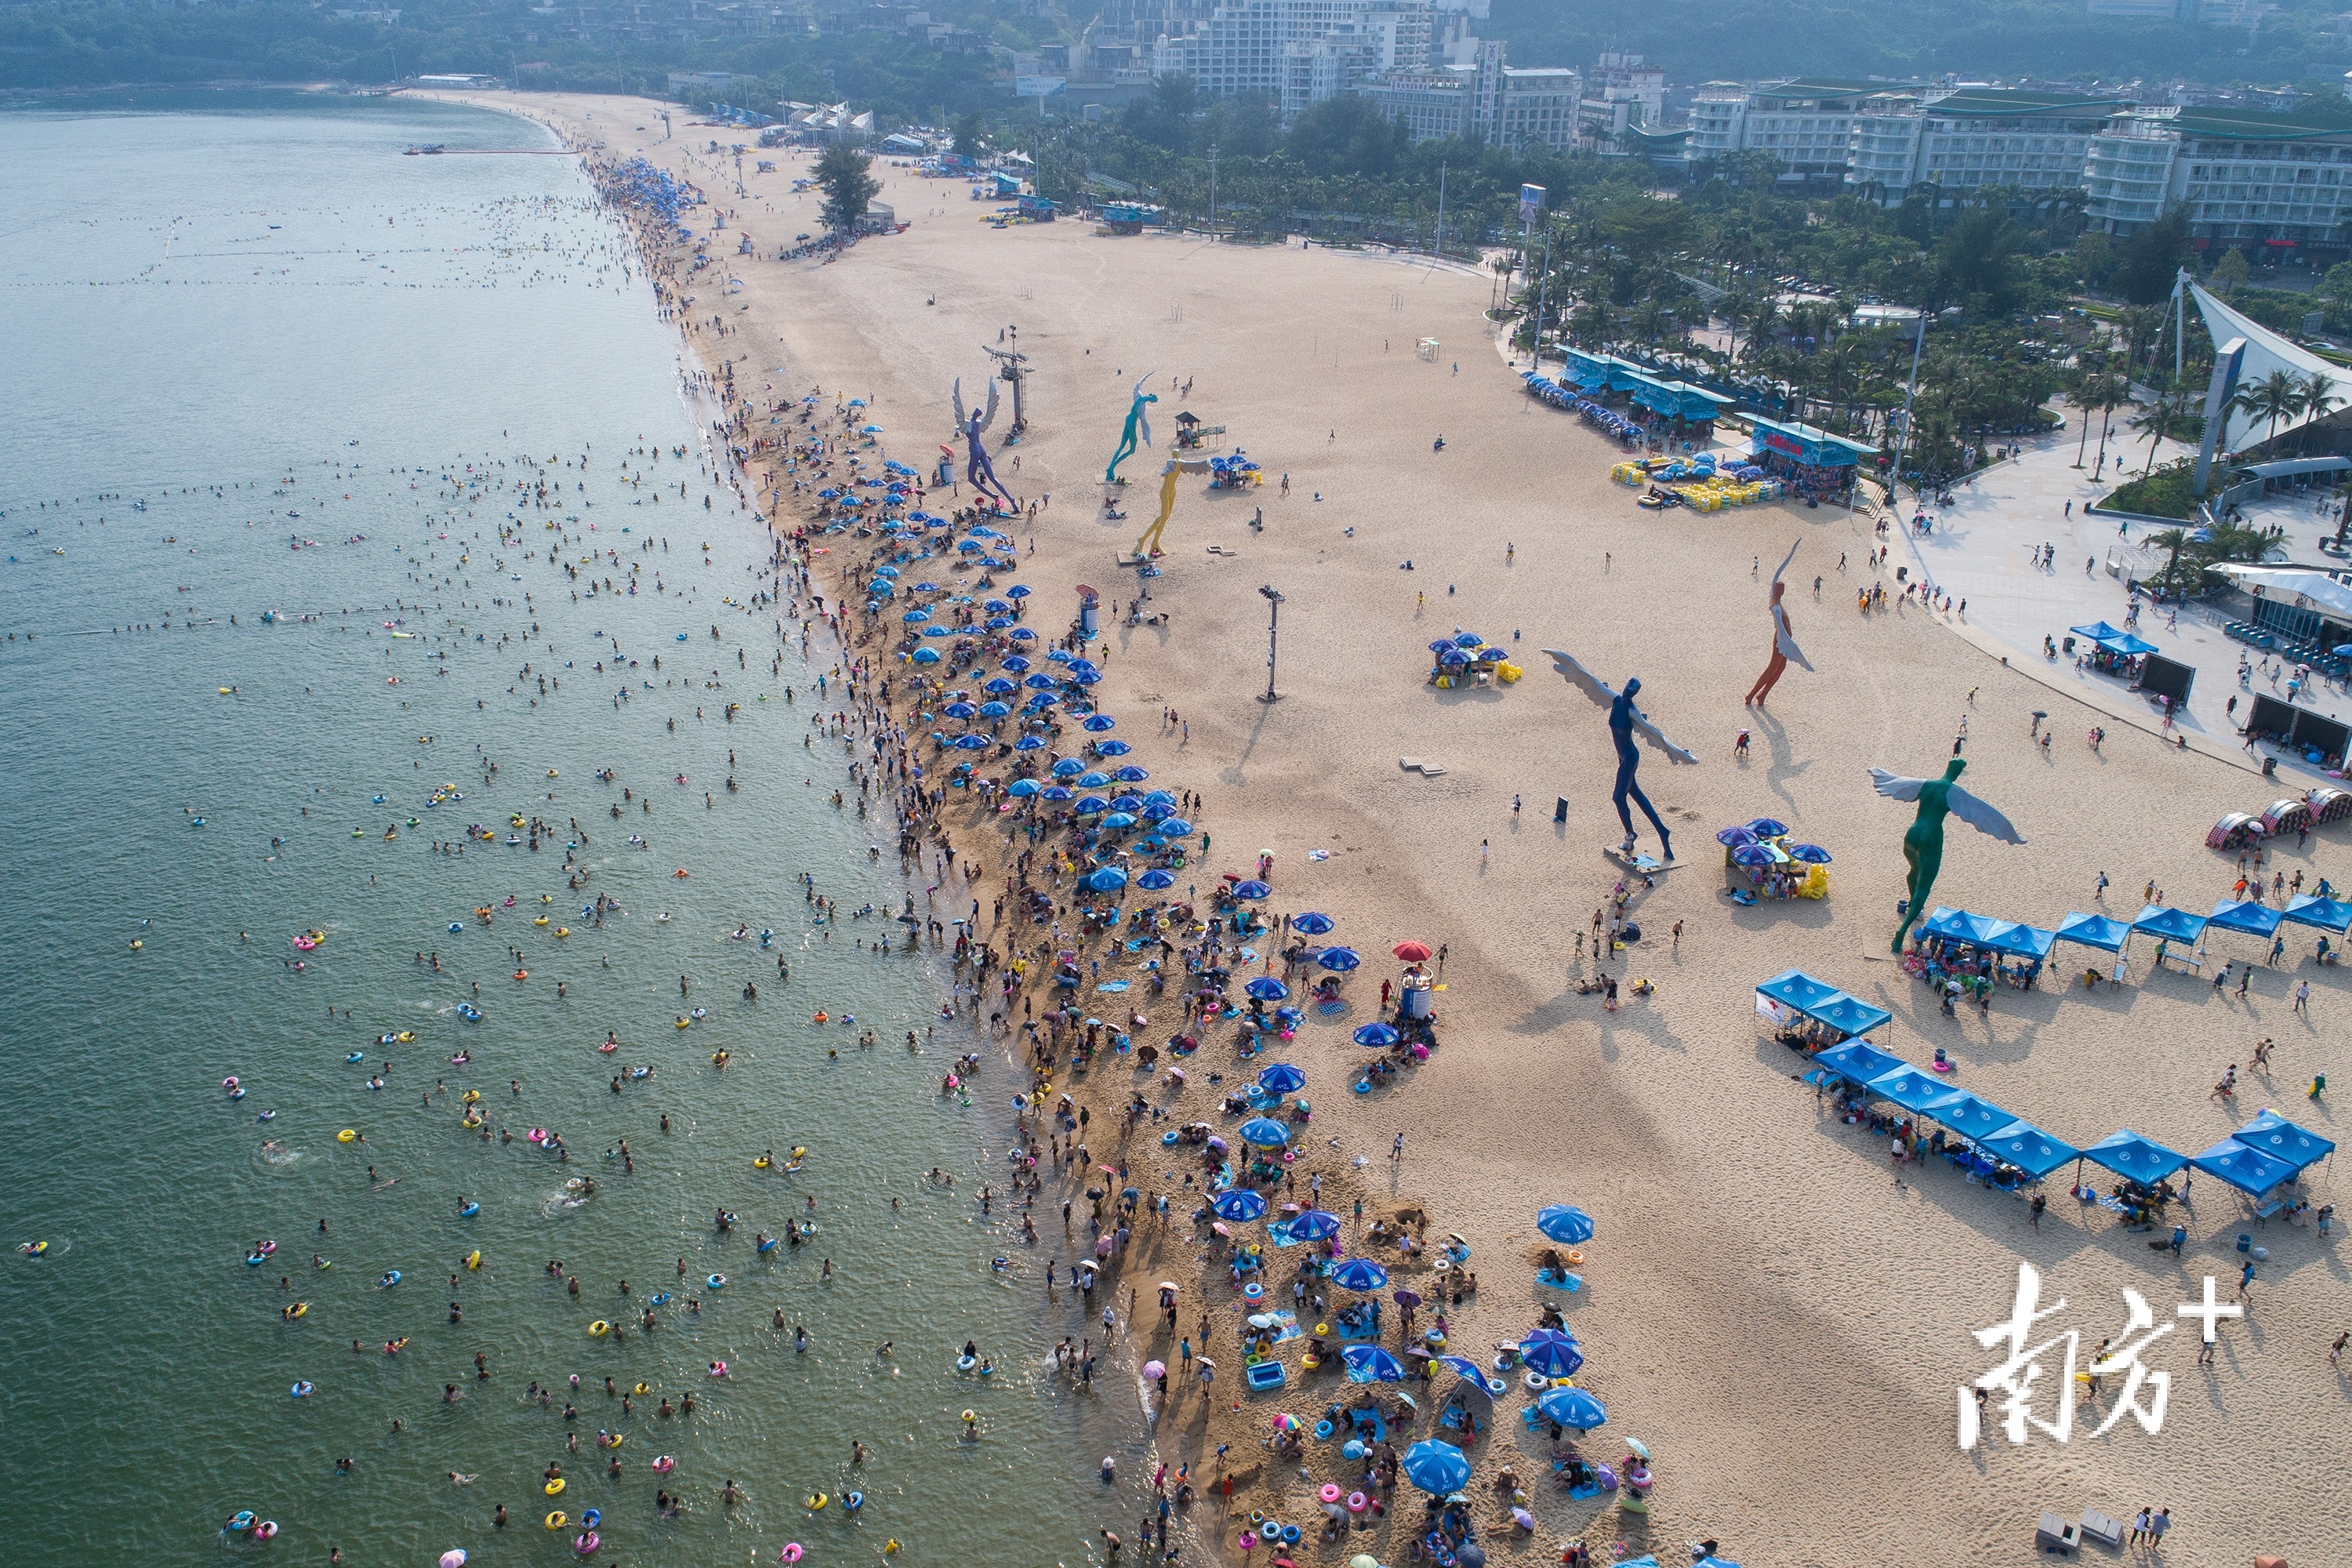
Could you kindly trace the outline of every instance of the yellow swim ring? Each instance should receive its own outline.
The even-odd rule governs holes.
[[[358,1135],[354,1130],[347,1128],[340,1131],[336,1136],[339,1142],[348,1143],[355,1141]]]
[[[568,1516],[562,1510],[553,1510],[545,1517],[544,1523],[545,1528],[551,1531],[564,1529],[569,1523]]]
[[[467,1255],[464,1260],[465,1266],[469,1270],[478,1269],[482,1260],[482,1253],[478,1250],[475,1250]]]
[[[816,1492],[809,1495],[804,1500],[804,1506],[811,1511],[820,1510],[825,1507],[829,1500],[826,1495],[821,1492]]]
[[[545,1494],[551,1497],[561,1494],[565,1489],[567,1482],[562,1477],[557,1477],[547,1481],[544,1488]]]
[[[765,1156],[754,1157],[751,1163],[753,1169],[762,1170],[770,1169],[772,1162]]]
[[[570,935],[568,928],[560,926],[555,928],[554,934],[558,939],[566,938]]]
[[[592,1337],[604,1338],[609,1331],[610,1325],[606,1321],[599,1320],[592,1322],[589,1326],[589,1331]]]
[[[650,1385],[641,1381],[635,1385],[634,1392],[635,1395],[641,1397],[650,1394]]]
[[[550,919],[544,916],[534,918],[532,924],[543,927],[550,924]]]
[[[467,1130],[477,1130],[484,1124],[484,1119],[478,1115],[470,1112],[461,1121],[461,1125]]]
[[[461,1102],[469,1105],[478,1103],[481,1097],[479,1091],[468,1089],[461,1097]]]
[[[791,1156],[794,1161],[803,1158],[807,1152],[806,1148],[800,1146],[795,1146],[791,1152]]]
[[[399,1043],[412,1043],[415,1037],[414,1031],[401,1031],[394,1037]]]
[[[1581,1266],[1586,1259],[1580,1248],[1570,1247],[1564,1255],[1564,1261],[1570,1266]]]

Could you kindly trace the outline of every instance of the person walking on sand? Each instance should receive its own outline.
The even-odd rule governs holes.
[[[1390,1159],[1393,1162],[1401,1162],[1405,1140],[1403,1131],[1399,1131],[1394,1135]]]

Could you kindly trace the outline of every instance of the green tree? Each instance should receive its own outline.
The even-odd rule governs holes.
[[[1966,302],[1974,310],[2001,314],[2013,307],[2018,289],[2014,263],[2019,238],[2015,224],[1998,207],[1977,207],[1964,212],[1936,247],[1935,258],[1939,296]]]
[[[2206,280],[2214,292],[2226,298],[2234,295],[2247,284],[2250,275],[2250,267],[2242,249],[2233,247],[2225,251],[2212,267]]]
[[[2138,233],[2126,238],[2118,248],[2111,285],[2126,301],[2136,305],[2151,305],[2168,297],[2174,287],[2177,271],[2188,254],[2189,216],[2185,207],[2176,205]]]
[[[1659,259],[1680,247],[1690,227],[1690,213],[1681,203],[1636,195],[1611,202],[1600,214],[1601,235],[1627,258],[1637,263]]]
[[[2203,416],[2188,411],[2186,391],[2161,395],[2156,405],[2128,420],[2129,426],[2146,437],[2151,448],[2142,478],[2147,478],[2151,472],[2162,440],[2168,439],[2184,442],[2202,438]]]
[[[1410,135],[1402,121],[1384,115],[1368,97],[1348,92],[1311,105],[1297,117],[1286,140],[1288,152],[1311,172],[1321,174],[1342,174],[1378,178],[1392,174],[1410,142]]]
[[[2275,369],[2262,380],[2241,387],[2232,401],[2233,407],[2249,417],[2266,422],[2265,442],[2274,436],[2280,420],[2294,417],[2302,409],[2302,384],[2291,373]]]
[[[841,234],[852,230],[866,212],[874,196],[880,191],[880,182],[870,174],[871,156],[845,144],[829,147],[818,159],[813,178],[823,195],[820,219],[828,229]]]
[[[954,121],[952,151],[960,156],[976,158],[985,150],[986,143],[983,122],[978,113],[968,113]]]

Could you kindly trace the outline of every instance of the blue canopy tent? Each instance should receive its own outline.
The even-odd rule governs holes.
[[[2014,1115],[1966,1090],[1950,1089],[1941,1098],[1921,1107],[1921,1113],[1972,1141],[1981,1140],[2016,1121]]]
[[[1954,1092],[1949,1085],[1934,1076],[1906,1064],[1870,1080],[1865,1087],[1867,1092],[1876,1098],[1888,1100],[1916,1113],[1927,1114],[1931,1105]]]
[[[2132,931],[2131,925],[2099,915],[2070,912],[2054,933],[2057,941],[2074,942],[2109,952],[2121,952]]]
[[[2306,894],[2298,896],[2290,900],[2282,915],[2283,921],[2311,927],[2342,935],[2352,930],[2352,904],[2327,898]]]
[[[1938,907],[1920,929],[1923,934],[1968,944],[2011,956],[2045,958],[2056,938],[2056,933],[2014,922]]]
[[[2335,1142],[2296,1125],[2266,1108],[2232,1135],[2238,1142],[2289,1163],[2299,1171],[2333,1154]]]
[[[2295,1176],[2298,1168],[2286,1160],[2244,1143],[2233,1137],[2221,1141],[2191,1158],[2189,1164],[2252,1196],[2257,1197]]]
[[[2103,643],[2124,635],[2120,630],[2107,624],[2103,619],[2089,625],[2071,626],[2069,630],[2077,636],[2084,637],[2095,643]]]
[[[2201,937],[2209,920],[2174,907],[2148,904],[2132,922],[2131,929],[2136,933],[2145,933],[2173,942],[2193,942]]]
[[[1828,1069],[1860,1084],[1867,1084],[1870,1080],[1906,1065],[1901,1059],[1878,1050],[1864,1040],[1850,1039],[1816,1054],[1812,1059],[1816,1068]]]
[[[2099,640],[2099,645],[2105,652],[2121,657],[2134,657],[2158,651],[2158,646],[2145,640],[2127,631],[2110,638]]]
[[[2082,1157],[2127,1178],[2151,1186],[2189,1164],[2188,1157],[2135,1133],[2126,1128],[2081,1151]]]
[[[1862,1035],[1892,1020],[1892,1013],[1852,996],[1793,968],[1758,984],[1758,994],[1770,1001],[1823,1023],[1850,1037]]]
[[[2068,1161],[2078,1158],[2080,1151],[2020,1119],[1978,1140],[1980,1147],[1993,1156],[2022,1170],[2037,1180],[2043,1179]]]
[[[2218,902],[2209,919],[2210,927],[2268,939],[2274,932],[2283,918],[2282,912],[2257,902],[2223,900]]]
[[[2012,957],[2025,957],[2040,960],[2047,957],[2056,940],[2055,931],[2028,926],[2022,922],[1996,922],[1991,939],[1987,944],[1996,951]]]

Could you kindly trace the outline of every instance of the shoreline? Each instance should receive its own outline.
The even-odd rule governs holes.
[[[884,408],[931,407],[945,384],[937,339],[1032,312],[1029,279],[961,258],[1026,247],[1037,281],[1058,290],[1025,483],[1083,494],[1127,393],[1123,360],[1242,382],[1209,410],[1348,514],[1318,530],[1303,496],[1266,500],[1263,537],[1218,501],[1183,501],[1152,604],[1178,616],[1171,631],[1118,625],[1105,686],[1125,714],[1181,702],[1185,734],[1137,735],[1156,773],[1200,752],[1218,771],[1168,782],[1203,790],[1218,840],[1276,851],[1276,907],[1328,909],[1365,949],[1408,935],[1454,945],[1447,1045],[1408,1085],[1350,1104],[1346,1038],[1300,1031],[1319,1135],[1376,1157],[1391,1126],[1412,1131],[1412,1190],[1393,1169],[1391,1205],[1444,1193],[1492,1300],[1464,1313],[1470,1342],[1517,1335],[1539,1298],[1508,1285],[1538,1203],[1586,1202],[1606,1227],[1576,1319],[1612,1413],[1592,1451],[1632,1430],[1661,1452],[1653,1545],[1719,1533],[1732,1554],[1866,1555],[1868,1533],[1847,1521],[1925,1483],[1922,1560],[1962,1562],[2000,1548],[2045,1494],[2127,1515],[2142,1491],[2211,1519],[2221,1492],[2152,1464],[2170,1448],[2125,1427],[2093,1447],[2000,1448],[1992,1472],[1954,1461],[1948,1383],[1974,1372],[1969,1329],[1995,1316],[2020,1256],[2033,1258],[2077,1302],[2187,1289],[2085,1219],[2031,1230],[1993,1194],[1927,1172],[1886,1188],[1885,1143],[1746,1089],[1788,1079],[1755,1026],[1748,989],[1791,962],[1897,1012],[1892,1050],[1952,1047],[1973,1089],[2081,1143],[2119,1121],[2189,1149],[2228,1131],[2195,1101],[2242,1034],[2277,1030],[2294,1053],[2277,1085],[2326,1066],[2329,1049],[2285,1005],[2294,975],[2267,973],[2252,1004],[2209,1003],[2199,979],[2149,976],[2117,1011],[2055,992],[2004,1003],[1981,1024],[1943,1022],[1883,957],[1906,815],[1874,800],[1862,764],[1929,770],[1955,710],[1977,717],[1969,784],[2029,826],[2032,852],[1956,839],[1937,899],[2048,924],[2100,874],[2194,889],[2220,876],[2200,834],[2231,784],[2140,734],[2114,736],[2100,758],[2054,760],[2024,745],[2023,709],[2049,689],[1959,639],[1924,637],[1906,605],[1860,617],[1797,592],[1798,635],[1826,675],[1790,677],[1767,713],[1723,699],[1753,668],[1761,592],[1735,557],[1798,533],[1801,573],[1866,548],[1866,522],[1764,507],[1710,524],[1633,518],[1602,479],[1602,443],[1556,424],[1501,394],[1385,363],[1341,306],[1379,318],[1378,285],[1294,252],[1278,264],[1172,238],[1144,249],[1045,230],[947,244],[934,223],[855,248],[840,268],[746,271],[746,341],[772,332],[797,379],[885,385]],[[1571,991],[1597,972],[1568,942],[1583,912],[1563,877],[1604,898],[1612,873],[1562,851],[1615,838],[1591,715],[1531,651],[1515,690],[1360,699],[1333,672],[1396,679],[1400,655],[1457,615],[1490,635],[1510,630],[1648,677],[1653,716],[1706,758],[1700,770],[1642,770],[1678,836],[1763,811],[1792,819],[1838,850],[1837,889],[1828,905],[1742,912],[1706,894],[1704,851],[1632,906],[1691,932],[1611,968],[1659,978],[1659,995],[1607,1016]],[[2219,1417],[2176,1408],[2173,1424],[2267,1453],[2255,1428],[2311,1397],[2299,1360],[2248,1347]],[[1055,598],[1118,543],[1066,505],[1042,510],[1023,574]],[[1259,577],[1285,584],[1283,704],[1269,711],[1242,698],[1264,673]],[[1346,331],[1349,449],[1320,460],[1324,331]],[[2266,1342],[2317,1334],[2308,1244],[2294,1240]],[[2307,1480],[2287,1472],[2258,1521],[2290,1557],[2338,1528],[2294,1514]],[[1645,1540],[1614,1510],[1563,1513],[1545,1492],[1542,1539]],[[2231,1221],[2209,1206],[2188,1272],[2225,1272]],[[1192,347],[1182,311],[1154,328],[1138,300],[1160,293],[1202,303],[1209,348]],[[1559,793],[1570,816],[1548,842],[1505,803]],[[2234,1561],[2233,1544],[2213,1531],[2167,1542],[2182,1563]],[[1458,467],[1441,471],[1418,454],[1442,400]],[[980,300],[939,331],[909,326],[951,292]],[[1203,537],[1269,564],[1234,573],[1195,553]],[[1080,341],[1116,355],[1079,401]],[[1725,763],[1735,723],[1762,735],[1756,763]],[[1517,1130],[1509,1109],[1539,1079],[1549,1113]],[[1469,302],[1410,307],[1391,289],[1390,310],[1433,310],[1458,337]],[[2139,1067],[2131,1081],[2081,1087],[2126,1049]],[[1444,763],[1446,781],[1389,772],[1400,753]],[[1520,587],[1500,546],[1512,537],[1543,585]],[[698,333],[698,358],[719,377],[724,348]],[[1542,1461],[1497,1430],[1493,1443],[1521,1466]],[[1424,521],[1468,502],[1454,539]],[[1396,579],[1389,563],[1412,557],[1438,574]],[[1738,1095],[1738,1137],[1721,1123],[1724,1090]],[[1281,1403],[1242,1401],[1248,1426]],[[2074,805],[2095,787],[2102,822]]]

